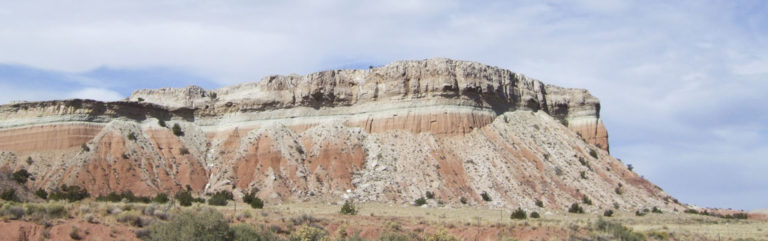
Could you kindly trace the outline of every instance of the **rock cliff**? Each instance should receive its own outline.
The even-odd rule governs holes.
[[[308,200],[339,201],[343,196],[361,201],[410,202],[430,191],[448,205],[471,204],[534,207],[535,200],[542,200],[548,208],[562,209],[586,196],[595,202],[594,210],[617,205],[625,209],[654,206],[672,208],[676,205],[662,190],[632,172],[608,153],[608,134],[599,117],[600,101],[582,89],[571,89],[548,85],[520,74],[479,63],[446,59],[430,59],[418,61],[400,61],[381,67],[364,70],[330,70],[302,76],[270,76],[256,82],[210,90],[194,87],[135,91],[126,101],[108,103],[86,100],[69,100],[11,104],[0,107],[0,168],[8,170],[27,169],[37,177],[26,185],[51,189],[62,184],[86,186],[93,194],[130,190],[140,195],[177,191],[188,186],[199,193],[232,189],[237,195],[254,190],[269,202]],[[481,193],[487,194],[492,201],[484,202]],[[181,131],[174,133],[170,127],[178,125]]]

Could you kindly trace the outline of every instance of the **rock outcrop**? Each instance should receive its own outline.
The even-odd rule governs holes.
[[[473,62],[444,59],[431,59],[419,61],[402,61],[366,70],[332,70],[301,76],[269,76],[260,81],[212,90],[193,87],[178,89],[138,90],[125,101],[107,103],[85,100],[69,100],[11,104],[0,107],[0,168],[11,170],[25,168],[37,176],[28,186],[52,189],[61,184],[82,185],[95,194],[129,190],[140,195],[178,191],[188,186],[199,193],[233,189],[237,195],[254,190],[269,202],[317,199],[333,201],[346,197],[361,201],[410,202],[430,191],[449,206],[461,203],[533,207],[536,200],[542,200],[548,208],[562,209],[586,196],[593,200],[595,210],[616,204],[625,209],[654,206],[672,208],[678,205],[660,189],[632,172],[608,153],[608,134],[599,117],[600,102],[585,90],[552,86],[510,71]],[[484,202],[481,193],[487,194],[492,201]],[[178,125],[181,132],[171,131],[173,125]]]

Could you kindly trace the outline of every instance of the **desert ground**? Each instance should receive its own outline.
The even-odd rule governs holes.
[[[0,240],[153,240],[146,237],[151,227],[168,223],[184,212],[209,213],[204,211],[211,209],[221,214],[221,219],[232,227],[244,224],[256,230],[270,234],[271,239],[290,240],[768,240],[768,222],[763,219],[754,219],[752,215],[746,220],[727,219],[679,212],[649,213],[640,217],[633,213],[617,212],[611,217],[595,214],[576,214],[565,211],[541,211],[540,218],[531,218],[529,211],[526,219],[517,220],[511,219],[512,209],[496,209],[481,207],[416,206],[404,204],[362,203],[355,205],[358,212],[355,216],[340,214],[341,204],[308,202],[301,203],[266,204],[263,209],[255,209],[244,203],[231,201],[225,206],[213,206],[197,202],[187,208],[171,203],[162,204],[152,203],[102,202],[88,199],[72,203],[56,202],[29,204],[1,202]],[[619,225],[621,234],[614,229],[601,228],[600,220]],[[309,228],[321,233],[314,238],[301,237]],[[642,239],[629,239],[623,236],[631,234]]]

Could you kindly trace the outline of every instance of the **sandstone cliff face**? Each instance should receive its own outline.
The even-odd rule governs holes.
[[[270,76],[258,82],[211,90],[196,87],[135,91],[128,101],[107,103],[83,100],[72,100],[14,104],[0,107],[0,168],[12,170],[25,168],[37,176],[28,186],[50,188],[63,184],[83,185],[96,194],[127,190],[143,195],[159,192],[175,192],[187,186],[200,193],[234,189],[236,194],[258,189],[260,196],[271,202],[313,199],[335,201],[346,195],[361,201],[410,202],[430,191],[447,204],[458,205],[462,197],[471,204],[532,207],[538,198],[549,208],[562,209],[586,195],[595,202],[594,211],[617,204],[626,209],[651,206],[672,208],[676,206],[662,190],[638,176],[608,154],[608,135],[599,117],[600,102],[585,90],[551,86],[510,71],[477,63],[444,59],[403,61],[368,70],[334,70],[299,76]],[[169,128],[176,123],[182,128],[183,135],[174,135]],[[494,201],[483,202],[480,194],[486,192]]]

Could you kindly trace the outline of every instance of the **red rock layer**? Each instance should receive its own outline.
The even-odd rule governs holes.
[[[94,124],[81,124],[60,124],[33,126],[11,129],[0,130],[0,150],[18,152],[37,151],[60,150],[74,147],[78,147],[92,139],[101,131],[104,125]]]

